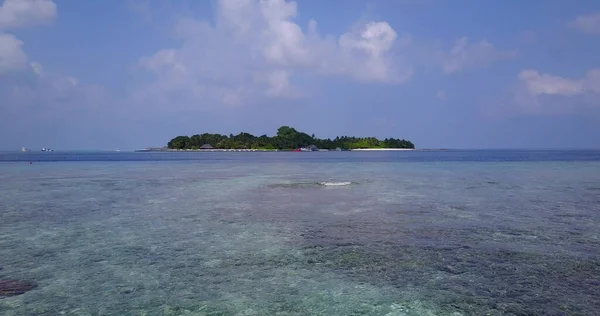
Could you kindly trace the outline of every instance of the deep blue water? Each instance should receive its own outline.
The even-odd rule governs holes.
[[[58,152],[0,153],[0,279],[33,282],[36,288],[19,296],[0,298],[0,315],[465,315],[597,315],[600,308],[600,151],[586,150],[540,151],[494,151],[332,152],[298,153],[194,153]]]

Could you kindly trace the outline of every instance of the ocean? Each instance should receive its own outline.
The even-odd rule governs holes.
[[[588,150],[493,150],[471,151],[443,151],[377,152],[138,153],[124,152],[0,152],[0,315],[393,315],[598,315],[600,310],[600,151]],[[7,295],[1,280],[31,284],[32,288],[19,295]]]

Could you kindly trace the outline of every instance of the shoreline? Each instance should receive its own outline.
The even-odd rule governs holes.
[[[150,148],[142,149],[134,150],[134,152],[291,152],[294,150],[263,149],[174,149],[162,148],[158,149]],[[345,151],[412,151],[417,150],[412,148],[364,148],[362,149],[356,149],[342,150]],[[319,150],[314,152],[336,152],[336,150]],[[306,151],[308,152],[312,152],[314,151]]]
[[[170,149],[164,148],[166,149],[142,149],[134,150],[134,152],[276,152],[281,150],[259,149]]]
[[[365,148],[361,149],[350,149],[350,151],[410,151],[417,150],[414,148]]]

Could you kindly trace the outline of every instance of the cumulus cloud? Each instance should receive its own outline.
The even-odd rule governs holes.
[[[492,44],[484,40],[479,42],[469,43],[468,37],[462,37],[456,41],[451,50],[441,56],[443,71],[448,74],[454,73],[467,68],[486,66],[496,61],[515,57],[517,54],[517,50],[499,50]]]
[[[0,75],[13,70],[25,68],[27,64],[27,57],[22,48],[23,42],[18,39],[12,34],[6,34],[0,33]]]
[[[5,0],[0,7],[0,75],[7,72],[27,68],[28,57],[22,49],[24,43],[13,35],[3,31],[12,28],[28,26],[46,22],[50,20],[56,16],[56,6],[52,0]]]
[[[80,84],[78,79],[72,76],[59,74],[45,71],[43,66],[39,62],[29,61],[27,56],[23,49],[24,43],[12,34],[3,32],[6,29],[31,26],[48,22],[56,16],[56,4],[50,0],[5,0],[0,7],[0,75],[6,75],[0,87],[0,94],[4,97],[0,105],[4,111],[32,108],[37,108],[41,103],[47,106],[49,112],[44,115],[56,115],[54,109],[59,106],[63,110],[67,105],[76,106],[83,104],[95,105],[103,93],[101,87]],[[8,72],[20,71],[20,80],[13,81]]]
[[[371,83],[400,84],[408,80],[412,73],[411,67],[405,63],[400,56],[393,53],[394,46],[406,41],[385,21],[373,21],[357,25],[349,32],[338,37],[321,35],[318,31],[317,21],[311,20],[304,29],[294,21],[297,11],[297,2],[281,0],[218,0],[214,26],[207,22],[187,18],[180,20],[176,27],[176,34],[184,41],[181,47],[165,49],[140,59],[139,65],[157,75],[157,81],[149,90],[155,94],[157,90],[168,91],[183,91],[193,96],[203,98],[210,97],[224,103],[234,104],[241,100],[256,97],[288,97],[301,94],[294,85],[294,81],[316,76],[329,77],[343,77],[360,82]]]
[[[544,95],[574,96],[588,92],[596,93],[600,93],[600,69],[589,70],[583,79],[570,79],[546,74],[542,74],[535,70],[523,70],[519,73],[518,77],[520,81],[525,87],[530,94],[535,96]]]
[[[587,100],[597,104],[598,99],[597,97],[600,93],[600,69],[595,69],[589,70],[583,78],[576,79],[572,79],[541,73],[535,70],[525,69],[518,73],[519,87],[517,95],[517,103],[522,106],[532,109],[539,109],[547,103],[548,105],[555,103],[556,98],[560,97],[578,101],[575,103],[589,103]]]
[[[595,34],[600,34],[600,12],[597,13],[579,16],[573,20],[570,24],[570,26],[578,29],[586,33]]]
[[[19,82],[6,85],[0,85],[0,92],[3,97],[3,102],[0,102],[0,110],[8,114],[24,113],[32,119],[36,118],[45,120],[59,118],[71,113],[82,113],[99,109],[104,105],[111,104],[107,102],[108,95],[101,86],[82,84],[73,76],[54,73],[46,73],[38,63],[31,63],[31,76]]]
[[[43,67],[40,63],[36,62],[31,62],[30,65],[32,70],[35,74],[39,76],[43,76],[45,75]]]
[[[56,4],[51,0],[5,0],[0,8],[0,30],[4,29],[27,26],[35,25],[51,21],[56,15]]]

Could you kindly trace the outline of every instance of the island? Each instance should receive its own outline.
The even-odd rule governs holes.
[[[335,150],[339,151],[344,150],[409,150],[415,148],[414,144],[408,140],[391,138],[380,140],[374,137],[354,137],[344,136],[333,139],[322,139],[297,130],[288,126],[282,126],[277,130],[277,134],[272,137],[266,135],[258,136],[243,132],[236,135],[230,134],[229,136],[225,135],[207,133],[190,136],[178,136],[172,139],[168,142],[167,147],[143,150],[139,151],[162,151],[185,150],[228,150],[261,151],[324,151]]]

